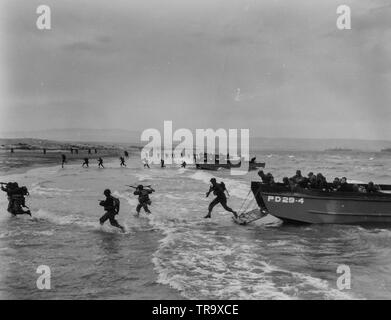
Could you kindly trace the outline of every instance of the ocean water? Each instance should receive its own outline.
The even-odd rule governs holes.
[[[250,180],[259,180],[255,171],[243,176],[232,176],[225,170],[210,172],[175,166],[143,168],[138,158],[130,158],[127,168],[120,168],[117,159],[104,162],[107,169],[98,169],[95,163],[89,169],[81,168],[80,164],[71,164],[62,169],[59,165],[29,169],[22,173],[0,173],[0,181],[16,181],[28,187],[31,195],[27,200],[34,216],[12,217],[6,212],[7,201],[5,193],[0,194],[0,299],[7,299],[285,299],[387,299],[391,297],[391,228],[387,226],[374,228],[340,225],[308,225],[300,226],[284,225],[276,218],[268,216],[247,226],[240,226],[232,222],[231,214],[216,206],[211,219],[202,219],[212,198],[205,198],[211,176],[224,181],[230,193],[228,205],[237,210],[243,207],[249,210],[257,206],[250,192]],[[335,176],[345,176],[354,181],[391,183],[391,160],[389,154],[356,152],[336,153],[312,152],[258,152],[257,160],[266,162],[265,171],[271,171],[277,179],[294,175],[296,169],[324,173],[329,181]],[[104,211],[98,204],[106,187],[121,199],[121,210],[116,219],[127,227],[123,235],[108,224],[100,227],[98,220]],[[134,216],[137,199],[126,184],[150,184],[157,190],[152,196],[151,215]],[[51,290],[37,290],[36,283],[38,276],[36,270],[39,265],[48,265],[51,270]],[[337,287],[337,267],[344,264],[351,269],[351,289],[340,291]]]

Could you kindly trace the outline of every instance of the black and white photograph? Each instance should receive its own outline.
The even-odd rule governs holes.
[[[0,300],[146,300],[154,302],[144,310],[155,319],[221,315],[240,316],[240,301],[291,300],[391,300],[391,0],[0,0]],[[174,302],[194,302],[193,307],[178,307]]]

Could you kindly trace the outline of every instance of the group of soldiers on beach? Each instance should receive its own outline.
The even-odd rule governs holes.
[[[83,160],[82,167],[84,167],[89,168],[90,160],[88,157],[84,157]],[[61,163],[62,168],[64,168],[64,166],[67,162],[67,158],[65,154],[62,154],[61,157],[62,162]],[[122,156],[121,155],[119,159],[120,161],[120,167],[126,167],[126,165],[125,158]],[[103,164],[103,159],[104,158],[100,157],[96,160],[98,161],[98,168],[105,168]]]
[[[15,182],[9,182],[7,183],[1,183],[1,190],[7,193],[9,204],[7,210],[10,213],[15,216],[18,215],[26,214],[31,216],[31,212],[25,203],[25,197],[29,195],[29,193],[26,186],[21,187]],[[108,219],[112,226],[118,228],[123,232],[126,231],[124,227],[118,223],[115,216],[119,214],[120,206],[120,200],[112,195],[111,189],[105,189],[103,195],[107,198],[99,201],[99,205],[103,207],[105,212],[103,216],[98,220],[102,226]],[[204,218],[211,218],[211,212],[216,205],[220,203],[224,209],[232,213],[237,217],[237,213],[227,206],[227,199],[225,193],[228,192],[223,182],[217,183],[216,178],[210,179],[211,185],[206,195],[207,198],[211,192],[217,197],[209,204],[208,213]],[[142,208],[147,214],[151,214],[149,207],[152,203],[149,195],[156,191],[150,186],[145,186],[141,185],[135,186],[128,186],[135,189],[133,195],[138,196],[138,204],[136,208],[136,216],[138,217]]]
[[[9,203],[7,211],[13,215],[27,214],[31,216],[31,212],[25,203],[25,197],[29,195],[27,187],[19,187],[16,182],[10,182],[6,183],[1,183],[1,190],[7,193]],[[98,220],[102,226],[108,219],[112,226],[124,231],[124,227],[118,223],[115,216],[118,215],[120,208],[120,200],[112,195],[111,189],[105,189],[103,193],[106,199],[99,201],[99,205],[104,208],[105,214]],[[209,180],[211,184],[206,196],[207,198],[212,193],[216,196],[209,205],[208,208],[208,214],[203,218],[211,218],[211,212],[216,205],[221,204],[224,209],[237,217],[237,213],[227,205],[227,200],[226,193],[229,194],[223,181],[219,183],[213,178]],[[135,186],[128,186],[135,189],[133,195],[138,196],[138,204],[136,208],[136,216],[138,217],[143,208],[146,214],[151,214],[149,207],[152,203],[150,196],[155,190],[150,186],[145,186],[141,185]],[[67,158],[65,154],[61,154],[61,167],[64,168],[64,166],[67,162]],[[83,159],[82,167],[89,167],[89,158],[87,157]],[[98,157],[98,168],[104,168],[102,157]],[[120,167],[126,167],[125,158],[121,156],[120,158]],[[161,161],[161,167],[165,168],[164,160]],[[184,168],[186,167],[186,161],[180,166]]]

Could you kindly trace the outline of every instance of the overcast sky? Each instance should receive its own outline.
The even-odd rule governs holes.
[[[90,128],[142,130],[148,128],[162,128],[164,120],[172,120],[175,128],[249,128],[251,136],[282,137],[391,139],[391,7],[389,0],[128,0],[98,0],[1,0],[0,9],[1,32],[0,131],[19,130],[37,130],[59,128]],[[36,7],[41,4],[49,5],[52,11],[52,31],[41,31],[36,28]],[[336,26],[337,6],[345,3],[352,8],[352,30],[339,31]]]

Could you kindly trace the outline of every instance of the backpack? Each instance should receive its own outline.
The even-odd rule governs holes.
[[[117,198],[113,197],[113,201],[114,209],[115,213],[118,214],[120,209],[120,200]]]
[[[221,182],[220,185],[222,189],[223,193],[226,189],[227,190],[225,185],[224,182]]]

